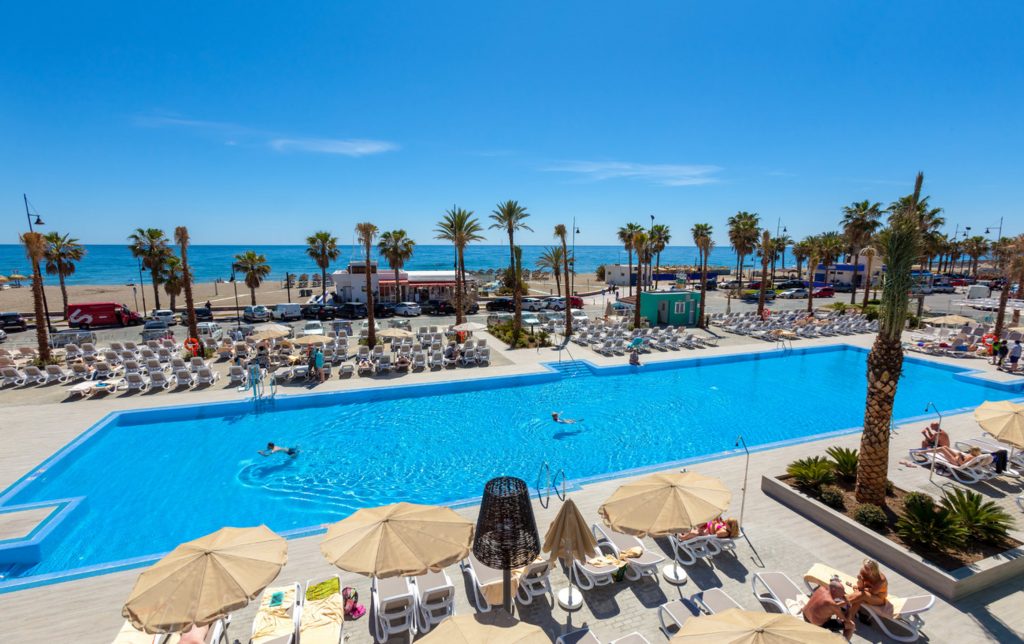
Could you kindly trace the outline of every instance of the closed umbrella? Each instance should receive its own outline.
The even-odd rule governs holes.
[[[846,641],[839,635],[819,626],[814,625],[792,615],[750,611],[733,608],[711,615],[688,619],[671,640],[671,644],[703,644],[707,642],[754,644],[839,644]]]
[[[574,559],[585,561],[587,554],[597,550],[596,540],[583,517],[572,499],[566,499],[544,537],[542,552],[551,552],[551,560],[565,559],[571,571]],[[568,610],[574,610],[582,604],[581,594],[574,591],[571,573],[569,579],[569,588],[558,593],[559,604]]]
[[[263,525],[251,528],[226,527],[198,539],[180,545],[141,574],[123,608],[122,614],[136,628],[149,633],[182,632],[192,627],[208,625],[245,605],[276,578],[287,559],[287,544],[282,538]]]
[[[657,473],[620,486],[598,510],[607,525],[617,531],[641,537],[649,535],[660,536],[686,531],[695,526],[720,516],[731,503],[731,492],[717,479],[692,472]],[[674,562],[662,570],[667,581],[681,584],[686,578],[685,572]]]
[[[1019,448],[1024,448],[1024,405],[1017,404],[1010,401],[986,401],[974,411],[974,418],[982,428],[998,440],[1015,446]]]
[[[551,640],[538,626],[519,621],[503,611],[492,611],[487,613],[466,615],[459,615],[446,619],[418,641],[439,644],[476,644],[484,642],[488,644],[550,644]]]
[[[468,556],[473,536],[473,524],[449,508],[403,502],[380,507],[360,509],[349,517],[329,526],[321,547],[322,554],[333,564],[342,569],[359,574],[384,578],[398,576],[418,576],[432,570],[437,571]]]

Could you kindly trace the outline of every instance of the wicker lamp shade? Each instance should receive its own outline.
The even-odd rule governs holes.
[[[498,477],[487,482],[480,508],[473,546],[473,553],[479,561],[492,568],[507,570],[524,566],[534,561],[540,551],[540,542],[527,485],[523,480],[512,477]]]

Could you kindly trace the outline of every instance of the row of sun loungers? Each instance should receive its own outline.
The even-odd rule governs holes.
[[[777,340],[781,332],[790,332],[788,339],[795,339],[839,336],[875,332],[879,329],[877,321],[869,321],[865,316],[857,314],[837,314],[824,317],[816,317],[814,322],[810,322],[805,312],[795,313],[789,312],[771,316],[763,320],[755,315],[737,314],[729,316],[713,317],[711,323],[731,333],[772,341]]]

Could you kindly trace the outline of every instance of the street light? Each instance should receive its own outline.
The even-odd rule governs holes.
[[[51,322],[47,299],[42,277],[42,270],[40,270],[40,290],[42,294],[45,318],[45,323],[49,333],[53,334],[55,330]],[[28,224],[30,233],[34,233],[32,213],[31,215],[27,194],[23,193],[23,197]],[[45,225],[37,211],[34,223],[37,227]]]
[[[1000,217],[998,228],[998,233],[996,239],[997,243],[1001,239],[1002,239],[1003,217]],[[985,234],[988,235],[991,233],[991,227],[986,227]]]
[[[233,265],[230,280],[233,286],[234,292],[235,307],[236,319],[236,328],[240,329],[240,320],[238,296],[237,287],[236,272]]]

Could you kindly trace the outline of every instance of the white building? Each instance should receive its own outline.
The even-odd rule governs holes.
[[[399,270],[398,274],[399,300],[423,302],[431,299],[445,301],[450,301],[455,295],[455,270],[415,271]],[[335,271],[331,275],[338,298],[344,301],[366,302],[366,262],[353,260],[349,264],[348,269]],[[375,298],[385,301],[396,301],[395,292],[395,272],[388,268],[378,268],[377,263],[370,261],[370,286]],[[476,294],[476,280],[467,273],[466,284],[468,294],[475,300]]]
[[[851,263],[833,263],[828,265],[827,270],[824,264],[819,263],[814,272],[814,282],[819,283],[846,285],[860,288],[865,285],[867,265],[867,257],[858,256]],[[877,256],[871,259],[871,283],[873,287],[879,285],[885,268],[883,261]],[[854,265],[857,271],[856,282],[854,284]]]
[[[604,268],[605,272],[605,283],[614,286],[625,286],[636,285],[637,271],[637,265],[610,264],[606,264]],[[644,285],[649,285],[651,282],[651,274],[648,267],[645,265],[640,268]]]

